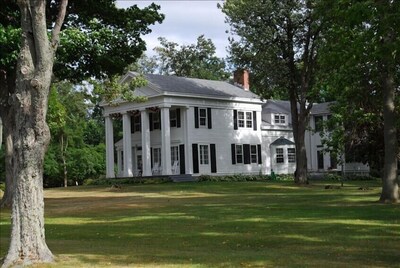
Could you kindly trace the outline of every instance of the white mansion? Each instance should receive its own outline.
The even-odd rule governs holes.
[[[103,103],[106,129],[106,138],[107,178],[122,177],[185,174],[199,175],[204,174],[216,175],[235,174],[269,174],[273,171],[279,174],[294,173],[296,160],[291,123],[290,106],[289,102],[273,100],[261,101],[260,97],[249,91],[248,76],[247,71],[235,72],[235,85],[226,82],[150,74],[145,76],[148,81],[147,86],[135,90],[135,95],[146,96],[148,100],[143,103],[133,103],[121,101],[118,105],[110,105]],[[339,168],[335,159],[323,150],[318,132],[310,131],[305,134],[309,172],[321,172]],[[317,120],[325,120],[329,114],[328,103],[314,104],[309,125],[314,130]],[[123,126],[123,139],[114,143],[112,118],[122,116]],[[128,82],[138,74],[129,71],[122,79],[122,83]],[[115,159],[118,169],[115,175]],[[358,164],[357,169],[366,167]]]

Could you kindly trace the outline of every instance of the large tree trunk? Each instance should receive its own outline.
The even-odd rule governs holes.
[[[14,153],[13,158],[13,177],[15,184],[12,204],[11,227],[11,236],[9,249],[3,264],[4,268],[15,265],[25,265],[53,261],[53,256],[45,241],[44,217],[43,170],[44,156],[50,140],[50,133],[46,121],[48,97],[51,80],[54,57],[54,53],[58,43],[58,37],[62,22],[64,18],[67,1],[63,0],[60,7],[60,12],[53,30],[52,43],[49,41],[45,17],[46,0],[20,0],[17,1],[21,11],[21,26],[22,32],[21,45],[17,68],[16,86],[13,103],[13,119],[14,123],[13,136]]]
[[[291,108],[292,120],[293,132],[296,148],[296,170],[294,179],[296,184],[308,184],[307,158],[306,153],[305,139],[305,135],[306,127],[308,123],[308,115],[307,108],[301,106],[306,104],[300,103],[300,109],[298,109],[296,100],[291,100]]]
[[[380,201],[394,203],[399,202],[399,183],[397,178],[398,168],[397,156],[398,152],[397,132],[395,114],[395,92],[394,73],[395,69],[387,66],[383,73],[383,82],[384,104],[383,108],[384,130],[384,166],[382,184],[382,192],[380,197]]]

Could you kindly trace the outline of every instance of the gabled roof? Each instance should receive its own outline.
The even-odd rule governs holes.
[[[237,97],[240,98],[261,99],[258,95],[227,82],[192,78],[151,74],[146,74],[145,77],[149,82],[148,87],[158,91],[162,94],[185,95],[196,95],[223,98],[233,98]],[[132,72],[128,72],[122,79],[123,82],[128,81],[139,74]]]
[[[263,105],[262,112],[265,113],[279,113],[290,114],[291,110],[289,101],[275,100],[267,100]]]
[[[279,138],[273,142],[272,141],[271,145],[278,146],[291,145],[295,145],[295,143],[283,137],[281,137]]]

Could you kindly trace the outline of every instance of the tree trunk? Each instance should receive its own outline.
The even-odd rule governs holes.
[[[45,15],[46,7],[46,0],[17,0],[21,13],[21,26],[22,32],[21,45],[16,72],[16,86],[12,104],[14,108],[12,116],[14,124],[13,137],[14,152],[13,157],[13,177],[15,184],[12,205],[10,246],[2,267],[18,265],[26,265],[53,261],[53,256],[45,241],[44,217],[43,170],[44,156],[50,141],[50,132],[46,122],[48,99],[55,51],[59,41],[58,37],[65,14],[67,0],[61,1],[59,13],[52,32],[52,42],[49,41]]]
[[[395,203],[399,202],[399,183],[397,178],[398,168],[397,156],[398,152],[398,148],[395,109],[395,88],[394,77],[395,69],[387,66],[386,67],[383,73],[383,86],[384,104],[383,108],[384,130],[384,166],[382,184],[382,192],[380,197],[380,201],[383,202]]]
[[[305,137],[305,132],[308,121],[308,115],[306,112],[307,109],[300,104],[300,111],[298,111],[297,105],[296,101],[292,102],[296,104],[293,105],[291,101],[291,106],[295,106],[293,108],[291,107],[292,114],[292,118],[293,132],[296,148],[296,167],[295,176],[294,180],[296,184],[302,184],[300,185],[308,184],[307,158],[306,154]]]

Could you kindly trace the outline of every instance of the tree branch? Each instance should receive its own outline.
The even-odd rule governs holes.
[[[59,44],[59,36],[61,29],[66,13],[66,9],[68,4],[68,0],[61,0],[60,7],[59,5],[59,10],[56,21],[54,27],[52,31],[52,35],[51,44],[54,52],[55,51],[56,51]]]

